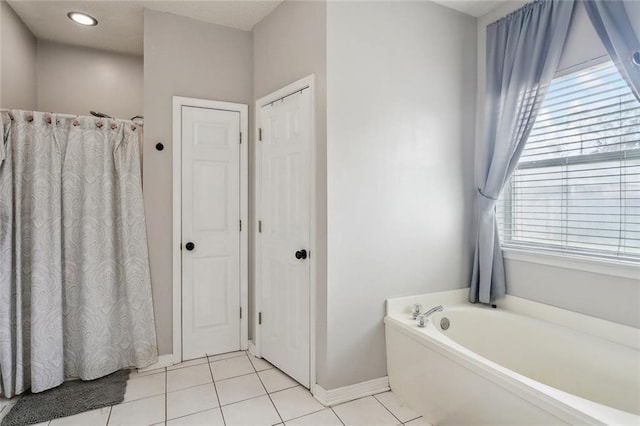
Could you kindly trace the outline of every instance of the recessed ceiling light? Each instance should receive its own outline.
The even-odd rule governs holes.
[[[67,15],[70,19],[79,24],[86,26],[95,26],[99,23],[95,18],[87,14],[80,12],[69,12]]]

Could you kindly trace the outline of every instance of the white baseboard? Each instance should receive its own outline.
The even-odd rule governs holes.
[[[159,355],[157,362],[147,367],[137,370],[140,372],[144,372],[161,368],[168,367],[175,364],[180,362],[174,359],[174,354],[168,354],[164,355]]]
[[[325,406],[332,406],[341,403],[387,391],[390,389],[388,377],[384,376],[379,378],[334,389],[326,390],[319,385],[314,385],[312,394],[315,398]]]
[[[255,345],[252,341],[249,340],[248,343],[248,351],[251,355],[255,357],[259,357],[259,355],[257,353],[257,349]]]

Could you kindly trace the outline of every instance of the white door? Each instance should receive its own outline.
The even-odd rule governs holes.
[[[310,235],[310,201],[311,179],[310,156],[312,147],[311,102],[310,89],[306,89],[260,108],[261,138],[260,146],[261,152],[260,234],[261,322],[261,355],[284,372],[306,387],[310,385],[310,268],[309,261]]]
[[[183,361],[207,355],[240,350],[240,175],[240,112],[182,106],[182,321],[182,347]]]

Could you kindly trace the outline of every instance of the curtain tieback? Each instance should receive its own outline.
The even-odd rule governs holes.
[[[498,198],[495,198],[487,195],[483,193],[483,191],[479,188],[477,188],[479,194],[484,198],[491,201],[496,202],[498,201]]]
[[[487,195],[478,187],[478,192],[479,196],[478,203],[480,211],[481,216],[486,218],[493,217],[491,213],[495,211],[495,206],[498,200],[495,198]]]

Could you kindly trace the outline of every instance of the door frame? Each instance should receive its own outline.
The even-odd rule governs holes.
[[[256,230],[253,234],[255,251],[253,261],[255,290],[254,299],[253,324],[255,343],[251,348],[256,356],[261,357],[261,329],[258,323],[258,314],[261,310],[262,293],[261,272],[261,250],[259,249],[261,241],[261,234],[257,232],[262,208],[260,196],[262,188],[261,174],[262,170],[262,150],[259,138],[259,132],[261,125],[261,108],[276,101],[304,90],[310,90],[311,113],[310,128],[310,141],[311,145],[309,162],[310,166],[309,198],[310,218],[309,264],[310,268],[309,308],[310,322],[309,328],[310,349],[309,360],[310,388],[313,393],[316,383],[316,270],[317,266],[316,257],[317,250],[316,237],[317,228],[316,211],[316,119],[315,96],[315,74],[310,75],[273,92],[257,100],[255,104],[255,120],[254,133],[255,149],[254,180],[255,190],[254,195],[255,217],[254,225]]]
[[[240,233],[240,307],[242,311],[242,317],[240,323],[240,350],[246,350],[248,346],[248,232],[249,227],[248,214],[248,144],[248,105],[186,97],[172,96],[172,117],[173,129],[172,152],[172,175],[173,179],[172,200],[173,211],[172,234],[172,248],[173,340],[173,363],[182,362],[182,252],[181,248],[182,236],[182,106],[238,112],[240,116],[240,219],[242,223],[242,229]]]

